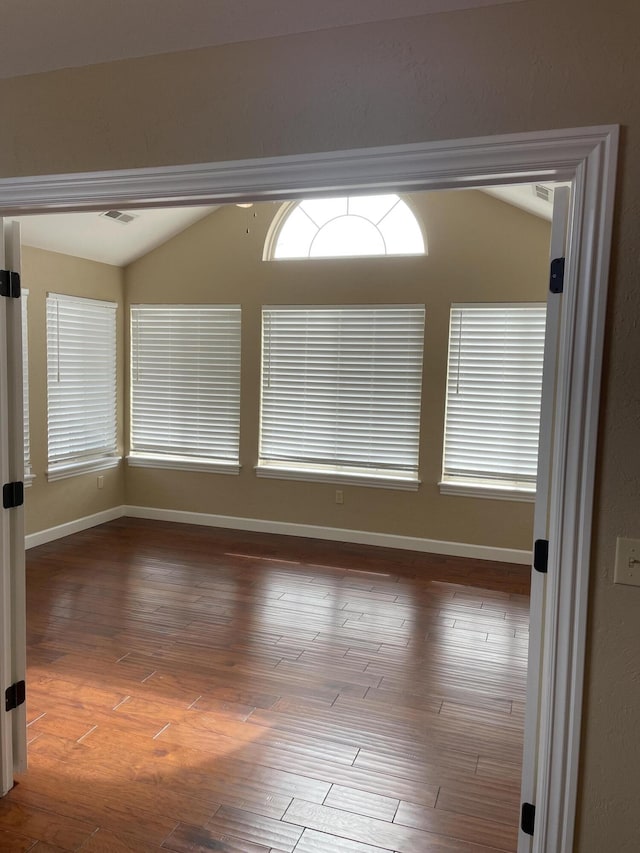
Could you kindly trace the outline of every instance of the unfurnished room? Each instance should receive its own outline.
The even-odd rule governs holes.
[[[325,0],[319,5],[286,0],[135,0],[4,3],[0,83],[0,486],[0,850],[14,853],[628,853],[640,839],[640,756],[635,722],[640,701],[640,560],[637,230],[640,113],[634,87],[640,9],[579,0]]]
[[[4,832],[69,849],[304,851],[429,850],[515,850],[519,825],[529,626],[530,569],[542,386],[554,186],[539,184],[477,191],[363,195],[171,210],[129,210],[23,218],[21,255],[27,541],[28,768],[8,796]]]

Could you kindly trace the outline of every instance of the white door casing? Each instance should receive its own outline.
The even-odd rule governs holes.
[[[13,782],[13,754],[11,717],[5,710],[4,698],[6,689],[12,682],[11,652],[12,648],[11,628],[12,620],[10,573],[10,522],[8,513],[2,508],[0,519],[0,607],[2,620],[0,638],[0,794],[4,795],[11,787]],[[0,486],[9,480],[9,433],[7,428],[9,416],[9,403],[7,357],[8,348],[7,333],[7,299],[0,297]],[[0,242],[0,268],[6,269],[4,238]],[[4,222],[0,219],[0,228],[4,231]]]
[[[536,132],[492,137],[187,166],[5,179],[0,181],[0,210],[15,214],[187,204],[279,200],[362,190],[408,191],[481,187],[518,183],[564,181],[572,183],[572,204],[568,238],[567,269],[560,322],[554,411],[550,442],[551,478],[549,493],[549,572],[544,585],[544,619],[542,635],[539,714],[528,714],[527,726],[539,732],[536,789],[536,829],[532,845],[533,853],[570,853],[573,848],[581,717],[594,472],[606,298],[619,130],[614,126]]]
[[[559,336],[562,306],[562,292],[554,293],[549,289],[547,303],[540,428],[533,536],[533,540],[549,541],[549,512],[551,485],[551,466],[555,403],[556,403]],[[537,794],[540,704],[546,585],[546,574],[533,569],[531,577],[530,627],[527,678],[527,692],[521,798],[521,802],[535,805]],[[570,196],[569,187],[557,187],[554,193],[550,248],[550,266],[553,259],[565,258]],[[530,853],[534,838],[520,829],[518,840],[518,853]]]
[[[0,653],[0,790],[3,795],[12,787],[14,774],[26,768],[26,708],[25,704],[7,712],[5,705],[6,690],[13,684],[25,679],[26,669],[24,533],[24,506],[5,508],[3,500],[0,524],[0,582],[2,598],[0,608],[2,649]],[[22,372],[22,302],[20,297],[0,297],[0,484],[22,483],[24,478],[24,450]],[[21,274],[20,236],[20,223],[0,220],[2,235],[0,250],[0,268]]]

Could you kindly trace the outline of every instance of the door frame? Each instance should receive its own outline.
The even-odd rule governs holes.
[[[0,638],[2,645],[0,656],[0,792],[5,793],[12,786],[14,774],[26,770],[26,707],[23,703],[7,711],[5,704],[5,689],[24,681],[26,673],[25,574],[25,539],[24,506],[20,503],[1,508],[0,537]],[[22,343],[23,298],[21,293],[19,298],[10,297],[0,299],[0,421],[4,428],[0,437],[0,483],[22,483],[24,479],[24,451]],[[2,267],[21,275],[20,223],[6,221],[0,216],[0,260]]]
[[[549,181],[570,181],[572,186],[565,285],[558,354],[558,370],[552,443],[549,567],[545,593],[539,716],[538,778],[535,795],[536,825],[531,851],[569,853],[573,848],[579,762],[595,465],[606,302],[619,129],[615,125],[353,150],[143,169],[0,179],[0,215],[203,204],[278,200],[372,189],[401,192],[466,188]]]

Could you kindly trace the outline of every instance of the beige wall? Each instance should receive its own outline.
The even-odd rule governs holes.
[[[22,259],[22,285],[29,290],[28,306],[30,428],[32,468],[36,478],[25,494],[26,530],[28,534],[74,520],[124,503],[124,476],[123,465],[100,472],[104,477],[104,489],[98,490],[96,473],[82,474],[49,483],[45,474],[47,468],[46,295],[50,291],[119,302],[117,321],[118,348],[117,353],[118,386],[119,446],[122,447],[123,387],[123,272],[117,267],[23,246]]]
[[[533,504],[440,495],[437,484],[441,470],[449,315],[451,302],[500,301],[545,301],[548,281],[549,223],[477,191],[420,194],[408,198],[425,227],[429,249],[427,257],[263,262],[262,255],[267,231],[280,204],[258,204],[250,211],[227,205],[124,270],[127,303],[241,303],[243,324],[240,476],[128,468],[126,472],[128,504],[327,526],[520,549],[531,549]],[[261,308],[262,304],[348,304],[391,302],[426,304],[425,354],[421,433],[420,489],[414,492],[349,485],[343,486],[344,505],[335,505],[335,485],[256,478],[255,472],[259,435]]]
[[[578,852],[595,853],[636,851],[640,831],[640,740],[636,733],[640,699],[640,590],[612,585],[616,535],[640,536],[638,435],[640,415],[638,368],[640,361],[638,258],[640,250],[640,100],[638,96],[640,5],[634,0],[528,0],[519,3],[201,50],[0,81],[0,99],[10,131],[0,136],[0,175],[15,176],[210,161],[611,123],[620,123],[623,127],[605,357],[600,441],[596,463],[596,487],[581,777],[579,787]]]

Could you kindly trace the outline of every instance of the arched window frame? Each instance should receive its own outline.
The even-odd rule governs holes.
[[[368,255],[343,255],[312,257],[276,257],[275,252],[279,237],[284,226],[289,217],[296,208],[314,197],[306,197],[283,203],[276,213],[268,230],[263,249],[263,261],[287,262],[292,261],[310,261],[343,260],[352,261],[350,260],[414,257],[422,257],[428,255],[428,244],[424,226],[411,201],[399,193],[387,193],[391,195],[398,195],[399,199],[408,207],[420,232],[424,248],[422,252],[374,254]],[[352,198],[357,196],[340,195],[326,198]],[[378,193],[383,196],[386,193]]]

